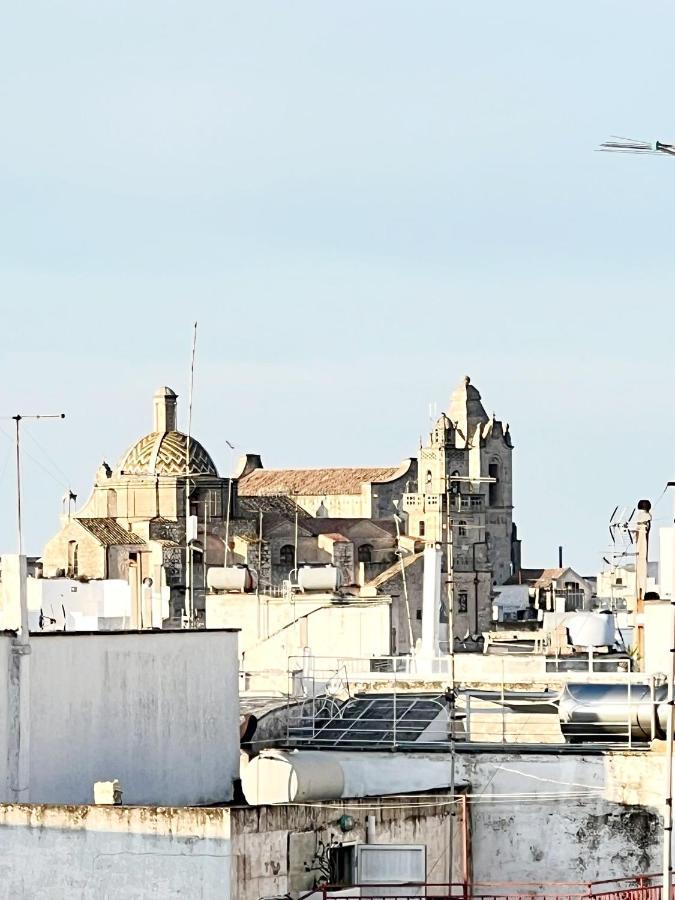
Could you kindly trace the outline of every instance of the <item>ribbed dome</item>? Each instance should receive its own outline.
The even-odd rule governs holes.
[[[118,466],[120,474],[179,477],[185,475],[187,459],[187,435],[177,431],[156,432],[144,436],[130,448]],[[189,453],[189,474],[194,475],[218,476],[215,465],[209,454],[197,440],[190,438]]]

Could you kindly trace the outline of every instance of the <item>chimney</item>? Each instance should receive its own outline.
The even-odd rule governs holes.
[[[154,418],[154,431],[161,433],[176,431],[176,417],[177,395],[171,388],[165,386],[158,389],[155,393],[153,398]]]

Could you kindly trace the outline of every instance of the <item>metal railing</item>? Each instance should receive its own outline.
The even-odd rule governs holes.
[[[524,689],[533,681],[532,673],[501,673],[489,684],[455,680],[454,690],[449,690],[448,657],[425,660],[400,657],[366,660],[358,658],[319,658],[308,656],[289,658],[286,734],[288,745],[351,748],[446,749],[453,745],[575,745],[644,747],[657,736],[657,703],[654,679],[639,673],[613,673],[615,699],[603,699],[602,709],[596,714],[568,695],[566,710],[573,709],[572,718],[558,708],[566,683],[579,681],[579,673],[555,673],[555,685]],[[607,674],[586,674],[587,684],[607,682]],[[545,672],[535,680],[546,682]]]
[[[329,885],[323,884],[300,896],[299,900],[329,900],[342,896],[357,897],[363,900],[385,900],[390,897],[399,900],[427,898],[451,900],[585,900],[662,900],[661,875],[640,875],[621,879],[588,882],[514,883],[468,882],[448,884],[438,883],[395,883],[339,885]]]

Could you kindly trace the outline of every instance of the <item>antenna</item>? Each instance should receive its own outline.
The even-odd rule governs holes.
[[[600,152],[607,152],[642,155],[666,155],[675,156],[675,145],[658,141],[658,140],[653,143],[646,141],[612,135],[610,139],[600,144],[600,146],[596,149]]]
[[[189,384],[188,413],[188,420],[186,449],[185,510],[186,569],[185,612],[188,628],[192,628],[194,624],[193,583],[192,575],[193,561],[193,553],[191,544],[190,511],[190,462],[194,377],[197,331],[197,322],[194,322],[191,356]]]
[[[20,423],[26,419],[38,420],[45,419],[65,419],[65,413],[58,414],[31,414],[33,415],[20,414],[4,417],[6,419],[12,419],[15,423],[15,437],[16,477],[17,521],[17,534],[18,554],[23,555],[22,512],[21,462],[20,435]]]

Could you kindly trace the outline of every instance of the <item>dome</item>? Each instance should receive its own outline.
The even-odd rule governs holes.
[[[175,431],[160,432],[156,431],[148,434],[135,443],[127,452],[118,467],[120,474],[178,477],[186,475],[187,449],[188,437],[181,432]],[[199,442],[191,437],[189,445],[189,475],[196,475],[218,477],[215,465],[209,454]]]

